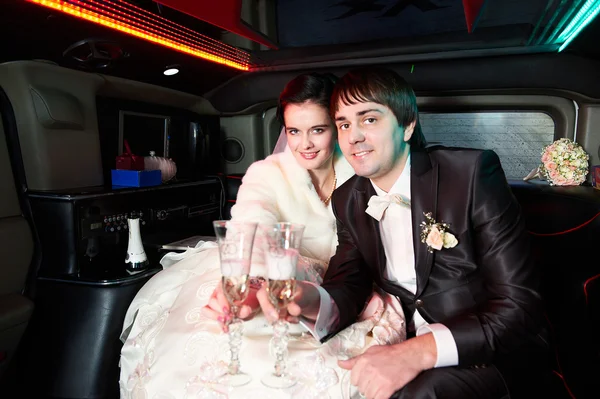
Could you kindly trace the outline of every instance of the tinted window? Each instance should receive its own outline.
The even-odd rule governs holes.
[[[473,148],[494,150],[499,156],[508,179],[520,179],[527,175],[531,170],[539,165],[543,146],[551,143],[554,139],[554,120],[548,115],[541,112],[478,112],[476,113],[447,113],[443,114],[425,113],[420,113],[421,122],[424,134],[429,144],[439,144],[447,146]]]

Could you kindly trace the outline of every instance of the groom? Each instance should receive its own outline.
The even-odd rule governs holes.
[[[397,345],[372,347],[362,355],[340,362],[340,366],[351,371],[351,381],[368,399],[407,398],[493,398],[516,397],[520,386],[540,387],[533,376],[543,368],[547,348],[542,303],[538,290],[539,276],[531,260],[527,235],[517,202],[511,193],[497,155],[491,151],[437,147],[425,148],[414,92],[399,75],[388,69],[366,68],[349,72],[338,82],[332,98],[332,114],[338,130],[339,146],[357,174],[334,192],[332,204],[337,219],[339,244],[330,264],[321,287],[299,282],[295,302],[288,307],[289,313],[308,322],[316,335],[324,341],[356,321],[375,285],[400,301],[407,319],[409,339]],[[267,316],[274,316],[263,291],[259,298]]]

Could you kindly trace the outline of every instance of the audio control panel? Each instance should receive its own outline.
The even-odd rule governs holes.
[[[84,236],[94,236],[118,233],[129,231],[128,221],[129,215],[136,211],[140,219],[140,226],[144,226],[148,223],[145,218],[147,213],[141,210],[130,210],[132,211],[107,214],[97,214],[92,217],[88,217],[81,220],[81,229]]]
[[[169,230],[179,230],[185,225],[192,226],[198,223],[200,219],[217,219],[220,215],[222,192],[222,187],[218,181],[212,182],[200,182],[168,188],[143,191],[134,190],[126,194],[121,193],[113,195],[102,196],[81,202],[78,209],[79,229],[81,238],[120,235],[127,234],[129,228],[128,219],[133,214],[139,217],[142,232]]]
[[[81,230],[83,236],[95,236],[122,233],[128,231],[128,219],[131,214],[135,213],[139,217],[142,230],[146,227],[159,227],[168,224],[172,225],[204,215],[218,212],[219,208],[219,202],[210,202],[191,206],[185,205],[167,207],[138,209],[105,214],[101,211],[97,214],[86,217],[81,220]]]
[[[116,214],[108,215],[104,215],[103,220],[101,224],[98,222],[90,224],[90,230],[92,231],[96,229],[102,228],[105,233],[112,233],[117,232],[124,231],[128,230],[128,220],[130,213],[125,213]],[[135,211],[138,215],[140,219],[140,225],[145,227],[146,223],[143,211],[138,210]]]

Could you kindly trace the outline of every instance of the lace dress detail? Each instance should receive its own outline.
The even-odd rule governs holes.
[[[404,314],[400,305],[390,296],[386,294],[380,294],[376,292],[371,297],[368,304],[356,323],[351,325],[337,334],[328,341],[323,349],[330,355],[338,357],[340,359],[346,359],[354,357],[364,352],[370,347],[374,345],[388,345],[400,343],[406,340],[406,330]],[[372,339],[368,340],[369,335]]]

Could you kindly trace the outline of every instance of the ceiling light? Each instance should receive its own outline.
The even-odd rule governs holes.
[[[179,67],[174,65],[170,66],[167,66],[163,73],[167,76],[172,76],[177,74],[178,72],[179,74]]]

